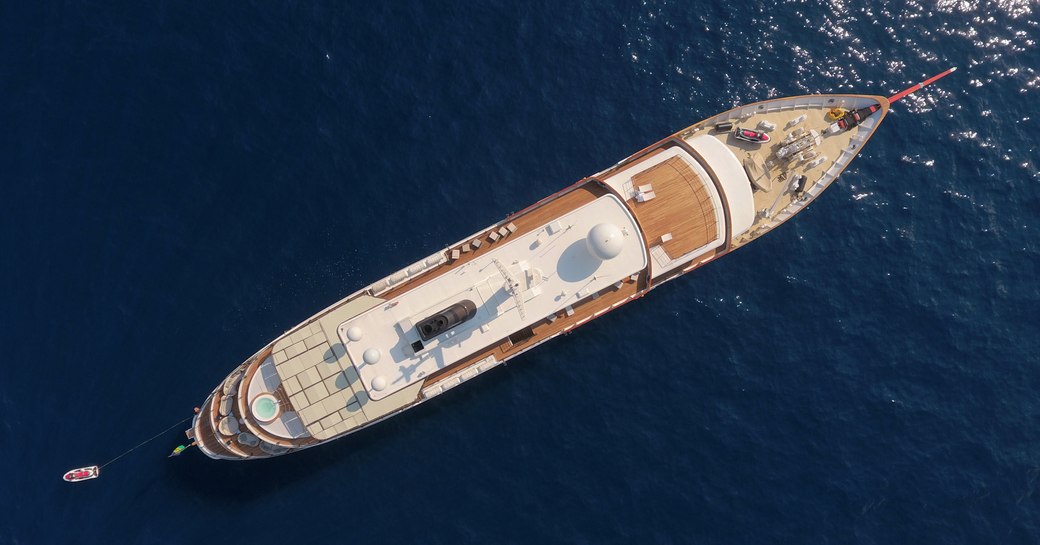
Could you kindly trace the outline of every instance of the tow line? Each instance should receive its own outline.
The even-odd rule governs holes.
[[[63,475],[63,480],[70,482],[78,482],[98,478],[100,475],[100,470],[123,457],[157,439],[173,429],[192,419],[194,417],[187,417],[156,434],[101,465],[88,466],[70,470]],[[187,445],[180,445],[167,457],[172,457],[178,455],[191,446],[195,445],[194,441]]]

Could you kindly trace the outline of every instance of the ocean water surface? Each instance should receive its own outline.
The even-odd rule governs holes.
[[[0,9],[0,251],[3,375],[0,385],[0,543],[195,543],[216,539],[247,543],[1040,543],[1040,341],[1038,128],[1040,9],[1033,1],[769,1],[718,3],[675,2],[155,3],[116,7],[103,4],[26,2]],[[175,430],[107,467],[99,480],[70,486],[59,479],[65,469],[105,461],[186,416],[230,369],[278,334],[348,293],[693,123],[735,105],[784,95],[836,92],[890,94],[955,64],[958,73],[896,105],[849,171],[802,215],[755,243],[397,418],[337,442],[286,457],[246,463],[216,462],[195,452],[164,458],[183,438]]]

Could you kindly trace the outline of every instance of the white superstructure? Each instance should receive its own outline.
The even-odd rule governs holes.
[[[500,246],[454,269],[340,324],[337,335],[356,367],[370,399],[379,400],[452,365],[475,352],[575,304],[645,268],[648,259],[635,220],[618,197],[606,195],[519,237],[512,238]],[[477,309],[475,317],[428,341],[421,340],[415,326],[422,320],[460,301],[472,301]],[[619,234],[616,256],[605,259],[588,246],[590,232],[600,225],[613,226]]]
[[[207,398],[190,431],[202,451],[213,458],[248,459],[272,456],[313,446],[358,430],[432,398],[536,346],[645,295],[650,289],[742,246],[799,212],[836,178],[878,126],[889,105],[884,97],[834,95],[785,98],[739,107],[696,124],[495,224],[381,279],[334,304],[277,338],[234,370]],[[769,132],[769,143],[746,142],[733,137],[736,125]],[[850,126],[837,127],[837,107],[858,114]],[[648,343],[653,337],[651,326],[641,336]]]

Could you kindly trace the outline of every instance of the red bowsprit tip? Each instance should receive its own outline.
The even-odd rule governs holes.
[[[908,95],[913,93],[934,82],[948,75],[957,70],[957,67],[953,67],[922,82],[914,85],[888,98],[890,103],[894,103]]]

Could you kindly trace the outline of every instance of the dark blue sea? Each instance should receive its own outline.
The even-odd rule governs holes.
[[[748,2],[127,2],[9,2],[0,7],[0,465],[0,544],[350,543],[1040,544],[1040,178],[1037,147],[1040,116],[1040,6],[1031,0],[923,1],[772,0]],[[682,127],[738,104],[793,94],[840,92],[891,94],[956,64],[960,71],[897,105],[841,181],[795,220],[751,245],[397,418],[332,444],[283,458],[248,463],[216,462],[195,451],[167,460],[169,449],[183,442],[182,425],[105,468],[101,480],[72,485],[60,481],[67,468],[102,463],[185,417],[227,372],[276,335],[354,290],[610,164]]]

